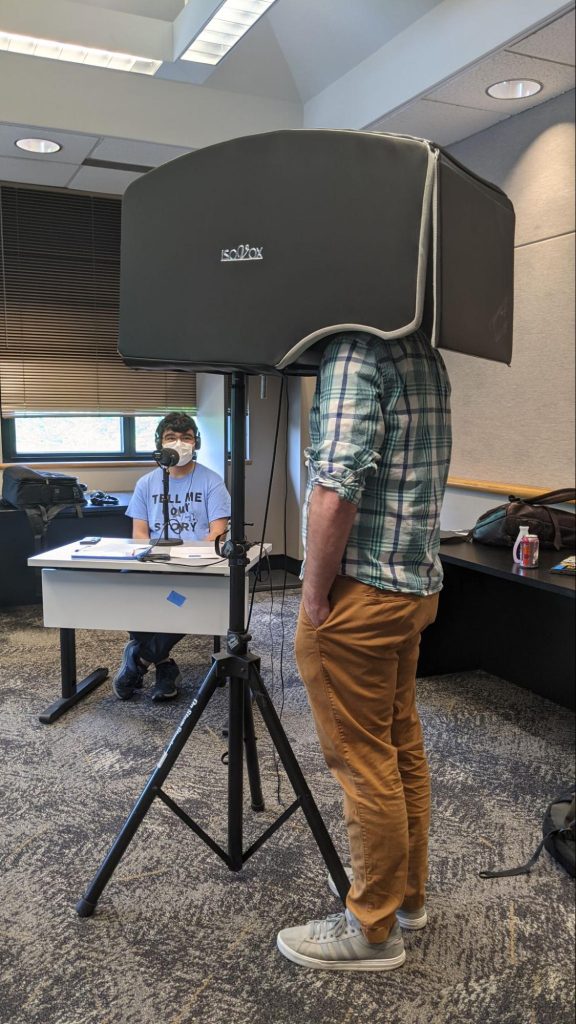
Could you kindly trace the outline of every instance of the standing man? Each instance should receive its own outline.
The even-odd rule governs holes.
[[[230,496],[220,476],[196,461],[196,452],[200,445],[200,438],[195,421],[184,412],[173,412],[162,418],[155,431],[156,448],[170,447],[179,453],[178,464],[170,468],[169,515],[169,536],[186,540],[214,540],[227,531],[230,512]],[[174,699],[178,694],[177,685],[182,676],[175,661],[169,656],[173,648],[185,634],[171,634],[132,632],[125,648],[121,666],[112,683],[115,694],[121,700],[128,700],[142,687],[144,676],[152,663],[156,666],[156,681],[150,697],[155,701]],[[163,469],[158,467],[138,480],[126,512],[133,520],[133,539],[140,541],[159,539],[163,534]]]
[[[310,967],[349,970],[390,970],[404,963],[405,954],[400,927],[419,929],[427,923],[425,901],[430,795],[428,768],[414,694],[420,634],[436,617],[442,570],[439,558],[439,520],[451,455],[450,386],[443,360],[420,331],[408,337],[386,341],[364,333],[337,335],[329,342],[322,357],[310,418],[309,476],[304,515],[305,556],[301,605],[295,644],[297,664],[305,684],[326,762],[342,788],[352,864],[346,911],[278,933],[279,950],[292,961]]]

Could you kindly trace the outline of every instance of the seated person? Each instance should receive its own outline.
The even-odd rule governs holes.
[[[157,448],[167,447],[175,449],[180,455],[178,464],[170,468],[169,513],[169,536],[186,540],[214,540],[227,531],[230,512],[230,497],[221,476],[196,461],[196,451],[199,446],[199,435],[195,421],[185,413],[172,412],[162,419],[156,428],[155,439]],[[130,639],[125,648],[121,666],[112,683],[114,692],[120,700],[129,700],[142,687],[144,676],[152,663],[156,668],[156,679],[150,698],[156,702],[175,698],[178,694],[177,685],[181,678],[179,668],[170,655],[173,648],[185,634],[130,632]],[[133,520],[133,539],[141,541],[163,537],[163,469],[158,467],[138,480],[126,512]]]

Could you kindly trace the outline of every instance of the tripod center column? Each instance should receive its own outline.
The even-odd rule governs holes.
[[[248,559],[246,554],[248,546],[245,535],[245,446],[246,392],[246,374],[234,371],[232,375],[231,398],[231,479],[230,483],[231,503],[231,527],[230,532],[231,552],[229,556],[230,578],[230,610],[227,643],[229,653],[236,655],[245,655],[249,639],[246,632],[245,617],[245,572]]]

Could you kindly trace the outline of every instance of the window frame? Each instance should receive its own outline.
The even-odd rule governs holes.
[[[51,463],[90,462],[94,463],[117,462],[139,462],[146,463],[150,461],[155,446],[151,445],[150,451],[143,453],[135,450],[135,420],[137,415],[149,415],[149,413],[123,415],[100,413],[102,415],[116,415],[121,421],[121,428],[123,440],[123,447],[121,451],[100,453],[75,451],[71,452],[33,453],[20,454],[16,452],[16,439],[15,424],[17,417],[2,417],[1,422],[2,458],[4,463]],[[63,416],[76,416],[79,420],[84,416],[100,415],[98,413],[75,414],[66,412]],[[158,420],[162,419],[162,414],[158,414]],[[44,414],[38,413],[39,418]]]

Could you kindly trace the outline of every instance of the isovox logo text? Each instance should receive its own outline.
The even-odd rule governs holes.
[[[233,248],[221,250],[221,262],[255,260],[263,260],[263,246],[252,246],[247,243]]]

